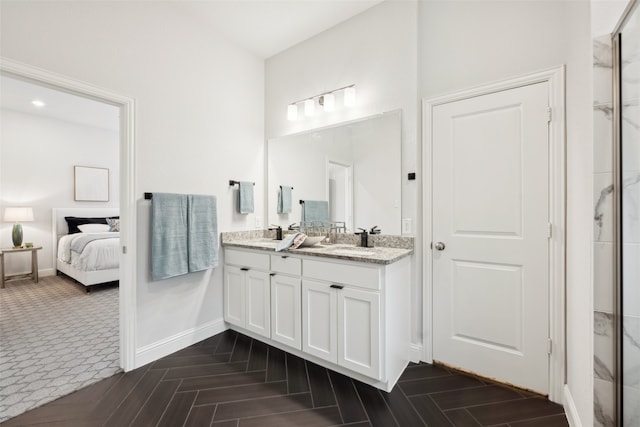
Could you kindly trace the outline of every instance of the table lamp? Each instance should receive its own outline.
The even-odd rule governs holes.
[[[21,222],[30,222],[34,220],[33,211],[32,207],[6,207],[4,213],[4,222],[14,222],[12,233],[12,239],[14,247],[15,248],[21,247],[23,239],[23,232]]]

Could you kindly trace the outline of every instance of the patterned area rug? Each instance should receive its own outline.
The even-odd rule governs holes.
[[[84,287],[62,277],[50,276],[41,278],[39,283],[24,280],[6,283],[6,289],[0,289],[0,423],[10,418],[112,375],[119,371],[118,286],[93,287],[91,293],[86,293]]]

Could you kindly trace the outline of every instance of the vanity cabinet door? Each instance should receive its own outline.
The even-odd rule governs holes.
[[[345,287],[337,292],[338,318],[338,364],[354,371],[373,378],[382,379],[380,364],[380,336],[381,332],[380,297],[379,293]]]
[[[338,362],[337,339],[337,296],[336,289],[332,289],[329,283],[304,279],[302,286],[302,322],[303,330],[302,337],[303,341],[302,351],[333,363]]]
[[[224,298],[223,302],[224,320],[229,323],[245,328],[245,272],[238,267],[225,265],[224,270],[224,285],[223,294]]]
[[[250,270],[246,272],[246,329],[268,338],[270,337],[270,307],[271,303],[270,294],[270,278],[268,273],[264,272]]]
[[[271,277],[271,339],[299,350],[301,349],[301,279],[277,274]]]

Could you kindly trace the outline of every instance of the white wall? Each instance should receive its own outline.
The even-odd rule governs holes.
[[[54,274],[53,255],[55,250],[52,240],[52,208],[69,207],[117,207],[119,202],[119,139],[117,131],[83,125],[37,115],[2,109],[0,113],[2,120],[0,135],[0,206],[32,206],[34,211],[34,222],[23,223],[24,241],[44,248],[38,252],[39,269],[42,274]],[[109,168],[109,202],[74,202],[74,165]],[[14,254],[5,258],[6,274],[17,274],[30,271],[30,254]],[[0,247],[11,247],[11,223],[0,223]]]
[[[264,136],[263,115],[264,62],[221,38],[209,27],[201,26],[182,14],[177,2],[12,2],[2,1],[1,5],[0,50],[2,56],[85,81],[134,98],[136,102],[136,179],[138,243],[137,268],[136,347],[140,349],[183,334],[188,337],[195,328],[214,333],[222,318],[222,268],[152,283],[149,272],[150,203],[142,199],[144,192],[169,192],[210,194],[218,196],[218,231],[240,230],[255,227],[255,217],[262,215],[264,170],[263,163]],[[256,215],[239,215],[234,212],[234,189],[228,187],[228,179],[256,181]]]
[[[413,1],[387,1],[352,18],[267,60],[265,78],[265,119],[266,137],[272,138],[397,109],[402,109],[402,218],[411,218],[416,226],[421,213],[418,197],[420,191],[420,151],[417,139],[418,98],[417,93],[417,3]],[[337,107],[333,113],[319,113],[310,118],[302,116],[295,122],[287,121],[286,110],[289,103],[354,83],[357,90],[357,106],[349,109]],[[421,342],[422,329],[421,304],[422,296],[420,275],[421,267],[418,262],[415,268],[412,293],[412,340],[417,343]],[[413,229],[417,237],[416,259],[421,259],[421,248],[420,229]],[[417,181],[406,181],[407,172],[418,172]]]
[[[592,145],[591,124],[591,52],[589,2],[553,1],[520,1],[516,2],[492,1],[421,1],[419,17],[420,95],[426,98],[453,92],[474,86],[565,64],[567,68],[566,88],[567,104],[567,366],[567,380],[582,426],[592,425],[592,288],[590,243],[592,231]]]

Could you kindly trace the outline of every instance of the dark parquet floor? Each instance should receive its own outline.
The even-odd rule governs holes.
[[[441,367],[424,364],[410,364],[390,394],[384,392],[232,331],[226,331],[139,369],[109,378],[3,423],[2,427],[23,426],[115,426],[199,426],[225,427],[342,426],[361,427],[458,426],[545,427],[568,426],[562,407],[538,396]]]

